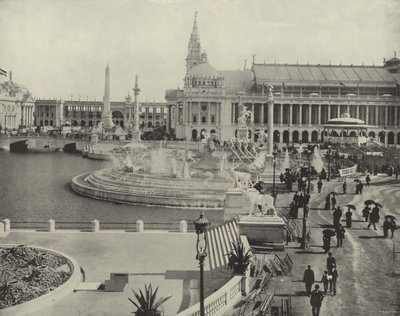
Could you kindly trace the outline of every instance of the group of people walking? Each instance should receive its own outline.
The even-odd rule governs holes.
[[[310,298],[310,303],[312,307],[312,316],[318,316],[319,314],[323,299],[327,294],[328,290],[336,296],[336,285],[338,277],[338,273],[336,265],[336,259],[333,257],[331,252],[329,252],[326,262],[326,269],[323,274],[320,282],[323,284],[323,293],[320,289],[320,287],[317,283],[312,291],[312,286],[316,281],[314,272],[311,268],[309,264],[307,268],[304,272],[303,279],[304,284],[305,282],[306,293]]]

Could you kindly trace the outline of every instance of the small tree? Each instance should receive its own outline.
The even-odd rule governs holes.
[[[162,314],[158,309],[162,304],[173,296],[170,296],[156,300],[157,290],[158,292],[158,286],[153,293],[153,289],[150,283],[149,286],[145,285],[144,293],[139,289],[139,294],[132,289],[131,290],[136,298],[137,302],[133,301],[131,298],[127,298],[137,307],[137,312],[132,312],[139,316],[158,316]]]
[[[241,240],[237,240],[236,242],[232,242],[233,248],[228,254],[229,258],[228,268],[229,266],[229,268],[234,270],[235,273],[245,273],[245,270],[246,272],[248,266],[251,262],[252,255],[250,249],[246,251],[244,245]]]

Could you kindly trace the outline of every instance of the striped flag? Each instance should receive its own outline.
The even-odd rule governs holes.
[[[7,76],[7,71],[4,70],[0,68],[0,75]]]
[[[346,85],[344,83],[340,82],[339,83],[340,85],[344,87],[346,87]]]

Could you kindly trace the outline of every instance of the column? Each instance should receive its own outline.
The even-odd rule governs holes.
[[[346,110],[349,115],[350,113],[350,108],[348,104]]]
[[[395,106],[394,117],[394,126],[398,126],[398,108],[399,107]],[[397,135],[397,133],[394,134]],[[397,142],[394,143],[397,144]]]
[[[331,106],[332,105],[328,104],[328,119],[329,121],[331,117],[330,113],[331,115]]]
[[[318,107],[318,123],[320,126],[321,122],[321,104],[319,104]]]
[[[310,102],[308,109],[309,113],[308,111],[308,125],[310,126],[312,125],[311,121],[312,123],[312,105]]]
[[[385,126],[388,126],[388,106],[385,106]]]
[[[263,126],[264,122],[264,104],[262,103],[259,105],[261,106],[260,111],[260,121],[259,119],[260,124],[262,124]]]
[[[375,125],[379,126],[377,125],[379,125],[379,119],[378,121],[379,115],[379,111],[378,106],[375,106]]]
[[[302,104],[299,104],[298,116],[299,118],[298,123],[299,121],[299,125],[302,125],[303,121],[302,123]]]
[[[234,102],[232,105],[232,124],[235,124],[236,108],[236,106]]]
[[[254,103],[252,103],[251,106],[251,111],[254,119],[254,113],[255,115],[254,108]]]
[[[211,123],[211,118],[210,120],[211,116],[211,104],[209,101],[207,104],[207,124],[210,125]]]
[[[284,104],[280,104],[280,123],[282,126],[283,122],[283,108]]]
[[[359,114],[359,110],[360,106],[358,104],[356,107],[356,118],[358,118],[359,120],[360,115]],[[367,122],[366,123],[367,125]]]
[[[217,126],[219,126],[220,122],[219,121],[219,116],[220,118],[219,113],[220,106],[219,102],[216,102],[216,114],[215,121]]]
[[[340,110],[341,106],[339,105],[337,105],[337,118],[340,118]]]
[[[369,122],[369,107],[367,104],[365,108],[366,114],[366,120],[365,122],[368,126]]]
[[[192,102],[188,102],[188,115],[189,119],[188,123],[191,124],[193,123],[192,106]]]
[[[274,120],[273,121],[274,115],[274,102],[273,95],[270,91],[268,98],[268,147],[267,154],[272,156],[273,148]]]
[[[289,124],[291,125],[293,124],[292,119],[292,112],[293,108],[291,103],[289,106]],[[284,121],[281,121],[281,125],[283,122]]]
[[[201,102],[197,102],[198,106],[198,116],[197,125],[200,125],[201,119]]]

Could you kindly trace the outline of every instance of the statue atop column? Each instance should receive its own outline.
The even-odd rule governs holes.
[[[268,84],[267,87],[268,93],[268,97],[267,102],[270,103],[274,103],[274,93],[273,86],[270,84]]]

